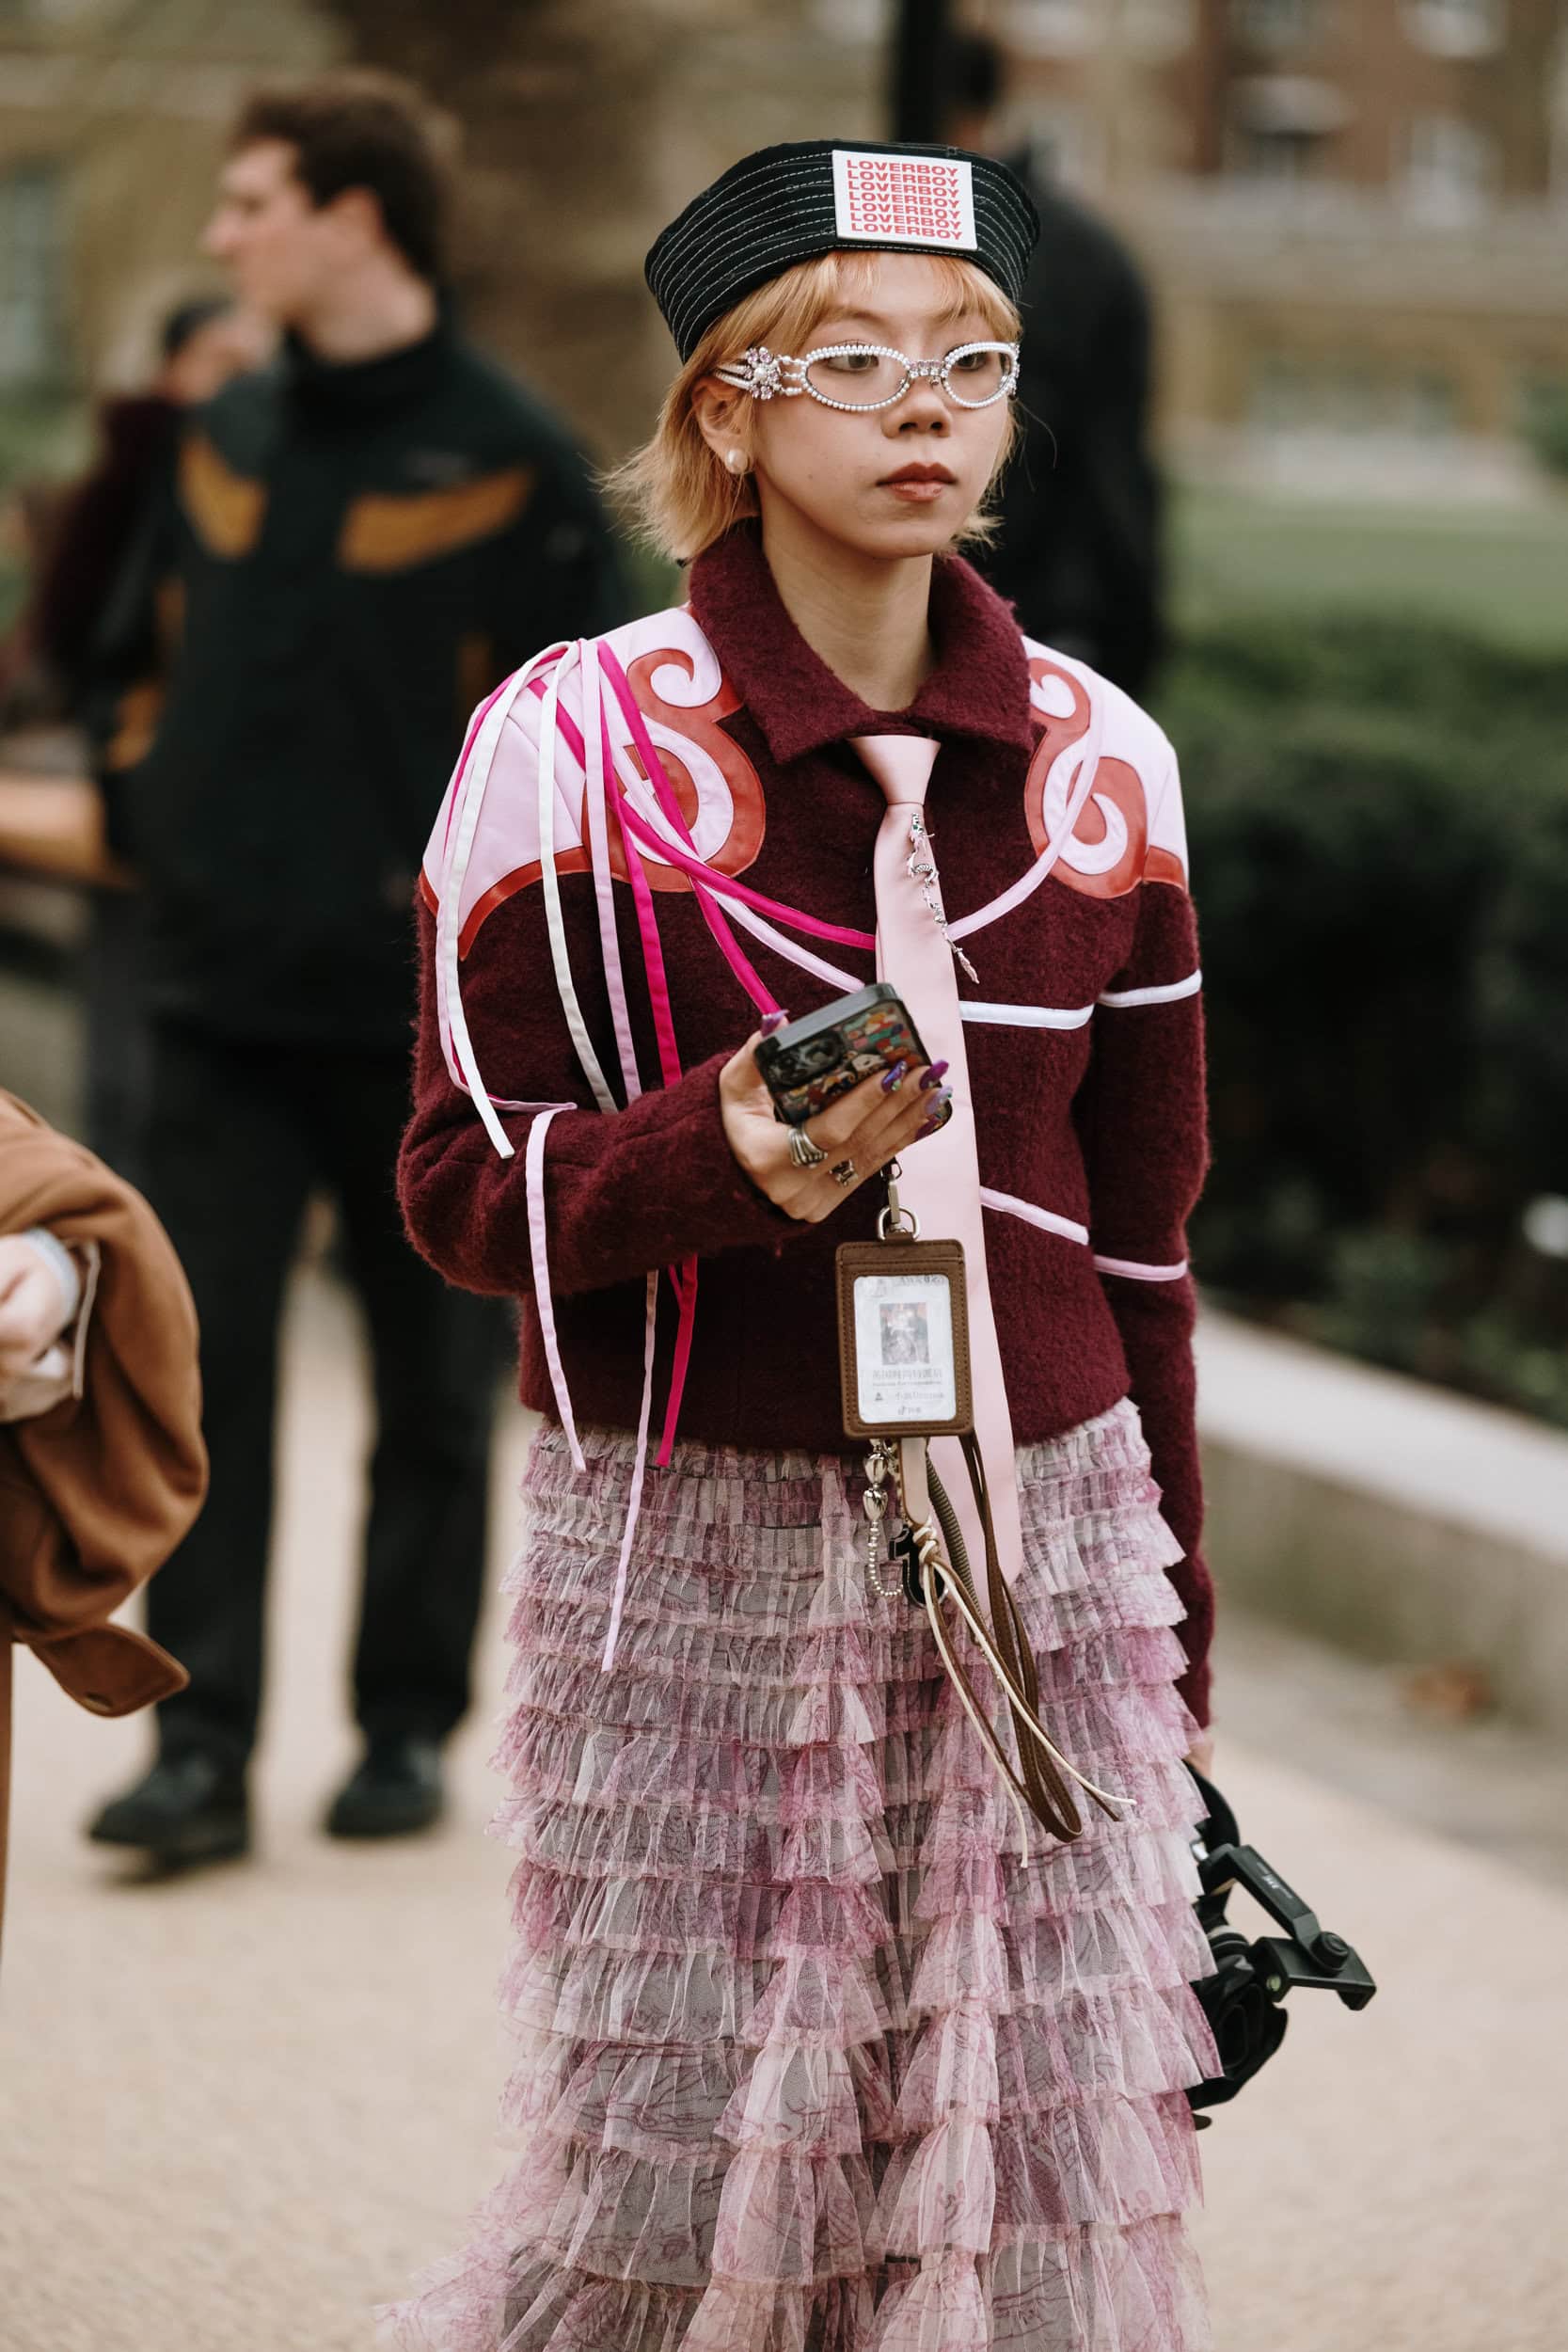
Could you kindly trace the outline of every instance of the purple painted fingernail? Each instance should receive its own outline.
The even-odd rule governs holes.
[[[899,1060],[887,1071],[881,1080],[882,1090],[889,1092],[895,1090],[908,1072],[908,1064],[906,1060]]]
[[[927,1091],[939,1086],[949,1067],[949,1063],[945,1058],[932,1065],[924,1073],[919,1082],[920,1089]]]
[[[787,1024],[790,1016],[785,1009],[778,1009],[764,1015],[761,1025],[761,1033],[765,1036],[769,1036]]]

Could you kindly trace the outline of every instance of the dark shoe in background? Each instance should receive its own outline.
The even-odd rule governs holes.
[[[250,1825],[245,1773],[223,1759],[195,1749],[162,1757],[142,1779],[119,1797],[107,1803],[87,1827],[87,1836],[100,1844],[141,1849],[158,1861],[170,1866],[195,1865],[239,1857],[250,1850]]]
[[[409,1736],[370,1741],[366,1754],[330,1806],[325,1825],[328,1834],[341,1838],[375,1838],[411,1835],[436,1825],[445,1811],[445,1790],[439,1743],[428,1738]]]

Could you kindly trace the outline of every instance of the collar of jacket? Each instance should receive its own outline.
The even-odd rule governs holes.
[[[754,520],[746,520],[701,554],[690,566],[689,597],[693,613],[779,765],[857,735],[899,732],[973,739],[1027,754],[1033,742],[1027,665],[1020,627],[1009,609],[961,557],[939,555],[933,568],[930,616],[937,660],[911,704],[897,713],[876,712],[847,687],[808,645],[779,597]]]
[[[420,395],[437,375],[449,353],[454,332],[449,305],[443,301],[432,330],[415,342],[364,360],[339,363],[325,359],[293,332],[285,336],[280,358],[285,381],[292,397],[311,409],[347,415],[401,405]]]

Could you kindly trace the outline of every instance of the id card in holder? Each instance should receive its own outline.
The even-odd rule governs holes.
[[[844,1427],[856,1439],[963,1434],[974,1426],[963,1248],[958,1241],[895,1237],[885,1241],[845,1243],[836,1252],[838,1317]]]

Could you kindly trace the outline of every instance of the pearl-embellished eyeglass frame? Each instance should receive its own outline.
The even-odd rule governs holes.
[[[939,360],[916,360],[894,347],[863,342],[847,342],[820,347],[800,358],[774,353],[766,346],[751,346],[739,361],[721,364],[715,372],[722,382],[757,399],[792,398],[806,393],[821,405],[851,413],[870,413],[895,405],[916,381],[930,380],[956,406],[974,410],[1017,394],[1020,346],[1015,342],[978,341],[954,347]],[[896,389],[873,402],[851,402],[832,397],[812,381],[809,373],[816,364],[861,357],[895,361],[904,373]],[[980,400],[967,400],[953,387],[952,371],[965,358],[983,354],[997,354],[1003,362],[1004,381]]]

